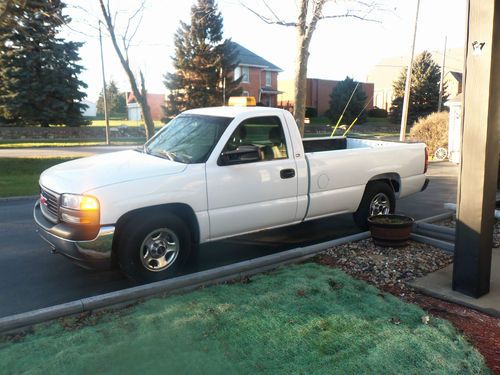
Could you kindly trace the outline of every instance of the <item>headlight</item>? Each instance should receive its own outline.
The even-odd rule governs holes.
[[[68,208],[74,210],[80,210],[84,211],[99,210],[99,203],[97,199],[93,197],[84,195],[67,194],[63,194],[61,198],[61,207]]]
[[[61,197],[61,201],[60,216],[63,221],[76,224],[86,224],[95,225],[99,223],[99,201],[94,197],[85,195],[67,194],[63,194]]]

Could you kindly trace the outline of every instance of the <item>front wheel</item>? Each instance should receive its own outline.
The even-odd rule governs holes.
[[[361,202],[357,210],[353,215],[355,223],[361,230],[368,230],[368,224],[367,220],[370,216],[386,214],[391,214],[395,212],[395,196],[392,187],[387,183],[380,181],[374,181],[376,182],[371,182],[367,185]]]
[[[175,276],[179,274],[190,255],[192,245],[189,230],[185,223],[175,215],[167,214],[153,215],[145,219],[136,217],[129,219],[120,232],[118,240],[118,262],[122,271],[129,277],[139,282],[147,283],[161,280]]]

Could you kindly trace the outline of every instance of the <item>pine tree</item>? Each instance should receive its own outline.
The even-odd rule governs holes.
[[[166,74],[164,84],[170,92],[165,110],[166,116],[171,116],[190,108],[223,105],[223,82],[225,77],[225,87],[226,99],[232,95],[236,95],[241,91],[238,87],[240,80],[233,81],[232,76],[237,64],[237,53],[233,48],[229,39],[223,40],[223,19],[214,0],[199,0],[191,9],[191,24],[182,22],[174,37],[175,53],[173,60],[175,72]]]
[[[440,66],[434,61],[430,52],[424,51],[413,61],[410,89],[410,98],[408,114],[408,123],[411,124],[419,118],[426,116],[433,112],[437,111],[439,96],[440,72]],[[398,79],[393,83],[394,97],[391,108],[390,117],[391,121],[398,124],[401,120],[407,70],[406,66],[402,71]],[[447,99],[446,95],[442,101]]]
[[[106,85],[107,102],[108,110],[108,115],[111,117],[125,117],[127,112],[126,100],[124,92],[119,92],[118,88],[115,82],[112,79],[109,84]],[[102,91],[101,90],[98,100],[96,104],[96,113],[99,117],[104,115],[104,100]]]
[[[330,107],[326,114],[331,121],[336,124],[345,108],[345,112],[342,118],[341,124],[351,124],[354,119],[359,116],[357,122],[360,123],[364,122],[366,118],[366,114],[363,110],[367,100],[367,96],[361,88],[361,84],[357,87],[356,91],[354,91],[358,83],[348,76],[344,80],[340,82],[334,87],[330,96]],[[351,101],[349,102],[350,95],[353,95]]]
[[[62,124],[72,126],[86,124],[82,114],[86,107],[81,101],[86,95],[80,89],[88,87],[77,78],[83,68],[77,63],[80,59],[78,53],[81,43],[67,42],[57,37],[58,30],[62,23],[71,21],[62,15],[63,3],[52,0],[46,0],[35,2],[28,1],[21,6],[13,6],[0,26],[0,117],[4,122],[19,125],[39,125]]]

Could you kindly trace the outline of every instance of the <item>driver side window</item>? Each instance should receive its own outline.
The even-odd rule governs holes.
[[[243,121],[236,129],[231,136],[228,142],[224,148],[223,153],[230,151],[234,151],[243,146],[253,146],[257,147],[259,154],[259,161],[267,161],[279,159],[284,159],[288,158],[288,154],[285,135],[283,129],[280,119],[276,116],[266,116],[251,118]]]

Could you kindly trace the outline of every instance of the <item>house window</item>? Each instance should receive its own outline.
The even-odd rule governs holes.
[[[247,66],[239,66],[235,68],[234,75],[234,79],[237,80],[241,77],[242,77],[241,83],[249,83],[249,67]]]
[[[268,87],[272,86],[271,72],[270,71],[266,71],[266,75],[265,80],[267,88]]]
[[[242,94],[242,96],[248,97],[249,96],[249,92],[247,91],[243,91]]]
[[[250,82],[249,77],[249,68],[248,66],[244,66],[242,67],[241,68],[242,82],[244,83],[248,83]]]

